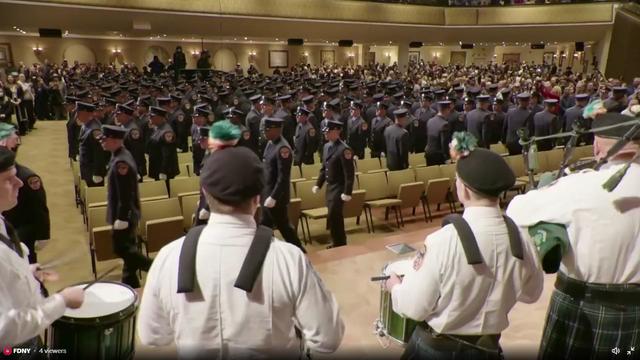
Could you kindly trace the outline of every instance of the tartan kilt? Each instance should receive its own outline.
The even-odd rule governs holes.
[[[549,306],[539,353],[539,359],[608,359],[618,357],[611,351],[616,348],[620,349],[619,357],[626,359],[640,359],[640,303],[636,306],[608,305],[575,300],[570,296],[556,289],[553,293]],[[629,356],[626,352],[635,347]]]

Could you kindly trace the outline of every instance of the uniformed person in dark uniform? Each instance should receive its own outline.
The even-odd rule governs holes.
[[[356,100],[351,102],[350,107],[350,117],[347,123],[346,138],[346,142],[353,151],[355,160],[360,159],[364,159],[365,155],[365,149],[366,149],[369,136],[369,125],[362,117],[363,104],[359,101]]]
[[[502,143],[507,147],[510,155],[522,154],[522,147],[519,143],[519,138],[517,131],[522,128],[527,128],[531,132],[533,124],[532,114],[528,107],[529,105],[530,94],[526,93],[522,93],[517,96],[519,103],[519,107],[509,110],[506,114],[503,129],[503,139]],[[502,108],[505,108],[504,103]]]
[[[22,181],[23,185],[18,191],[18,201],[16,206],[9,210],[4,212],[3,215],[8,222],[12,224],[21,242],[25,244],[29,250],[28,258],[30,263],[37,263],[36,243],[46,244],[50,238],[50,218],[47,203],[46,194],[42,180],[35,172],[28,168],[15,162],[16,173],[16,177]],[[20,139],[14,126],[6,123],[0,122],[0,146],[5,147],[16,153],[20,144]]]
[[[423,153],[427,142],[427,124],[428,120],[435,116],[436,114],[431,107],[433,99],[432,95],[428,92],[422,92],[421,97],[421,106],[415,111],[414,115],[418,123],[418,129],[415,129],[413,149],[413,153]]]
[[[404,108],[401,108],[393,112],[395,119],[395,124],[386,128],[384,133],[386,149],[386,161],[387,167],[390,171],[403,170],[409,167],[408,157],[411,144],[410,143],[409,134],[405,127],[408,115],[408,109]]]
[[[502,112],[502,100],[495,98],[493,106],[494,111],[490,115],[485,124],[485,128],[483,134],[486,142],[486,146],[490,147],[490,145],[495,144],[501,141],[505,117],[505,113]]]
[[[591,119],[584,119],[582,116],[584,109],[588,103],[589,99],[589,94],[584,93],[582,94],[577,94],[575,97],[576,101],[576,105],[566,110],[563,116],[563,127],[564,131],[569,131],[573,130],[573,125],[577,122],[581,122],[584,127],[588,129],[590,126]],[[581,135],[578,141],[578,144],[586,143],[587,144],[593,144],[593,134],[584,134],[586,135]]]
[[[371,101],[371,103],[367,106],[363,115],[363,117],[367,123],[371,126],[371,124],[376,116],[378,110],[377,105],[380,102],[384,101],[384,94],[379,93],[381,94],[376,94],[372,96]]]
[[[114,253],[123,259],[124,265],[122,272],[122,282],[134,288],[140,288],[140,282],[136,274],[138,270],[148,271],[152,263],[151,259],[141,254],[138,249],[136,233],[137,223],[140,217],[140,201],[139,196],[136,163],[129,151],[123,145],[123,139],[126,134],[126,130],[116,126],[105,125],[102,129],[103,135],[101,139],[103,148],[113,154],[109,165],[107,205],[107,222],[113,226],[112,235]]]
[[[437,104],[439,109],[437,115],[430,119],[427,124],[427,144],[425,148],[425,158],[427,166],[439,165],[444,164],[448,157],[450,133],[449,126],[447,119],[451,111],[451,102],[447,100],[437,102]]]
[[[118,104],[116,108],[116,116],[115,120],[117,125],[121,126],[128,131],[124,139],[124,146],[131,154],[136,162],[136,166],[138,171],[139,179],[142,182],[143,177],[147,175],[147,163],[145,155],[145,144],[142,132],[133,118],[134,114],[134,110],[128,106],[120,104]]]
[[[287,94],[277,97],[276,99],[280,104],[280,106],[273,116],[283,119],[283,124],[282,135],[289,144],[294,144],[293,139],[296,127],[296,122],[291,112],[292,101],[291,100],[291,95]]]
[[[354,183],[355,171],[353,157],[353,152],[340,138],[340,133],[342,129],[342,123],[335,121],[328,121],[326,126],[323,130],[326,134],[328,141],[324,146],[324,153],[322,166],[316,184],[313,189],[314,194],[327,182],[326,200],[328,210],[327,225],[330,230],[332,241],[332,245],[328,248],[346,245],[346,235],[344,226],[343,209],[343,202],[350,201]]]
[[[511,101],[511,89],[507,88],[505,88],[500,91],[503,101],[502,106],[503,112],[508,113],[512,106],[513,105]]]
[[[603,105],[608,112],[613,112],[620,113],[626,109],[628,104],[627,103],[627,88],[622,86],[613,87],[611,97],[610,97],[604,101]]]
[[[264,153],[263,160],[265,175],[265,186],[262,193],[261,200],[261,205],[262,217],[261,224],[270,228],[276,227],[282,235],[284,240],[298,247],[304,252],[306,252],[299,239],[295,230],[289,221],[287,206],[290,200],[290,191],[291,169],[293,158],[293,153],[291,148],[286,140],[282,135],[283,128],[285,120],[275,117],[265,119],[265,136],[268,140]]]
[[[106,173],[107,159],[108,154],[101,147],[99,141],[102,135],[101,130],[101,124],[94,115],[96,109],[95,105],[78,101],[76,105],[77,113],[77,121],[82,124],[79,141],[79,161],[81,178],[86,182],[89,187],[103,186]]]
[[[295,145],[293,165],[300,166],[303,164],[310,165],[315,163],[314,156],[319,147],[321,134],[319,134],[315,127],[308,120],[312,113],[307,109],[303,107],[298,107],[296,114],[296,118],[298,123],[294,137]]]
[[[416,132],[420,131],[419,130],[419,121],[412,114],[411,109],[414,103],[406,99],[401,101],[400,105],[400,109],[405,108],[407,111],[407,115],[405,120],[404,118],[403,125],[404,129],[408,132],[409,136],[409,143],[408,152],[413,152]]]
[[[534,127],[534,135],[537,137],[545,136],[557,133],[561,130],[561,123],[558,117],[555,113],[558,105],[558,100],[554,99],[548,99],[544,101],[545,105],[545,110],[534,115],[533,119]],[[545,139],[537,142],[537,147],[539,151],[547,151],[553,149],[555,146],[555,139]]]
[[[262,95],[258,94],[250,97],[249,100],[251,102],[251,106],[249,111],[245,119],[245,126],[249,129],[250,133],[250,137],[254,147],[257,149],[260,149],[259,145],[260,133],[260,123],[262,116],[260,109],[260,100],[262,97]]]
[[[152,130],[149,126],[149,116],[148,111],[151,103],[151,99],[148,95],[144,95],[139,97],[136,103],[136,122],[138,126],[142,133],[142,137],[144,141],[145,147],[145,151],[147,151],[146,147],[152,132]]]
[[[476,109],[472,110],[466,114],[466,121],[467,131],[473,135],[478,141],[478,146],[488,148],[489,146],[489,139],[487,136],[486,131],[491,113],[488,110],[490,103],[490,97],[487,95],[482,95],[475,98],[478,102],[478,106]]]
[[[242,146],[251,149],[254,153],[258,154],[258,148],[254,146],[256,144],[251,137],[251,131],[243,124],[242,120],[244,117],[244,113],[240,110],[234,107],[231,107],[224,111],[224,116],[234,125],[240,128],[241,132],[241,136],[236,146]]]
[[[302,98],[303,107],[310,112],[308,118],[308,122],[316,129],[318,133],[321,133],[319,125],[319,119],[316,115],[316,111],[315,98],[313,95],[309,95]]]
[[[386,147],[384,139],[384,130],[393,123],[387,116],[388,105],[384,102],[378,102],[377,105],[376,117],[372,120],[369,145],[371,150],[371,157],[374,158],[384,156],[384,151],[386,151]]]
[[[259,127],[259,146],[258,151],[260,158],[263,153],[267,142],[266,138],[264,136],[264,119],[268,117],[272,117],[275,112],[275,99],[272,97],[263,95],[260,101],[260,109],[262,116]]]
[[[168,115],[168,121],[176,135],[176,143],[177,151],[183,153],[189,151],[188,138],[190,131],[191,121],[185,113],[179,106],[182,100],[181,96],[174,94],[170,95],[170,105],[171,111]]]
[[[321,129],[324,129],[329,121],[337,121],[336,114],[338,110],[337,106],[339,102],[333,100],[323,103],[322,110],[322,114],[323,118],[319,125]],[[322,157],[324,154],[324,146],[328,141],[325,136],[321,136],[319,149],[318,149],[321,161],[323,159]]]
[[[68,115],[68,120],[66,124],[67,133],[68,149],[68,156],[71,161],[76,161],[79,154],[79,145],[78,141],[81,127],[77,124],[75,106],[76,102],[81,100],[79,98],[72,96],[67,96],[65,99],[65,103],[64,105]]]
[[[207,147],[208,134],[209,128],[206,127],[208,118],[212,113],[207,109],[206,104],[202,106],[196,106],[192,115],[193,121],[191,130],[192,144],[192,149],[193,169],[195,174],[199,176],[200,175],[200,171]],[[203,133],[202,129],[206,129]],[[204,147],[202,145],[204,139]]]
[[[173,178],[180,173],[177,153],[176,148],[176,138],[175,133],[166,120],[167,113],[164,109],[157,107],[151,107],[149,112],[150,118],[150,127],[154,128],[148,144],[149,162],[149,176],[157,180],[166,180],[168,186],[168,180]]]

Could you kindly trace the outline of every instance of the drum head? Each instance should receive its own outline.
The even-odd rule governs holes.
[[[111,282],[98,282],[86,290],[84,302],[80,308],[76,309],[66,309],[64,316],[72,318],[96,318],[105,316],[119,312],[134,304],[136,300],[136,294],[131,288],[123,284]],[[76,287],[84,287],[85,284],[73,286]]]
[[[384,270],[384,275],[389,275],[392,271],[398,275],[405,275],[409,273],[414,271],[413,266],[413,259],[405,259],[389,263]]]

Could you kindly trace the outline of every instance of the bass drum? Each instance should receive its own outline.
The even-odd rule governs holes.
[[[138,295],[132,288],[122,283],[103,281],[95,284],[86,290],[83,305],[77,309],[67,309],[63,317],[54,322],[48,332],[47,341],[47,348],[54,349],[64,349],[67,353],[62,357],[73,359],[90,359],[94,360],[111,359],[132,359],[135,353],[135,318],[138,301]],[[80,284],[73,287],[83,287],[87,284]],[[56,358],[55,354],[50,358]]]

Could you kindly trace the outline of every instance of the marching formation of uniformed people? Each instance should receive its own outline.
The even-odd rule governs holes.
[[[640,135],[630,133],[633,125],[618,126],[638,113],[637,95],[617,81],[553,74],[537,66],[520,66],[517,80],[510,69],[498,66],[451,68],[425,64],[402,76],[396,67],[376,67],[374,72],[298,68],[271,76],[208,71],[193,75],[148,77],[103,69],[97,77],[71,72],[66,79],[70,90],[66,100],[69,159],[78,161],[81,178],[90,186],[107,185],[108,222],[112,227],[113,250],[124,262],[122,282],[139,289],[139,270],[148,271],[137,322],[141,343],[153,346],[176,344],[181,357],[251,357],[266,355],[282,358],[336,351],[346,330],[336,301],[310,263],[287,212],[292,167],[321,163],[313,193],[326,186],[327,223],[333,248],[348,245],[342,208],[352,199],[357,161],[369,156],[383,160],[390,172],[409,168],[409,153],[424,153],[426,165],[456,164],[455,197],[463,204],[464,212],[446,217],[442,228],[428,236],[414,260],[413,270],[400,276],[392,272],[382,286],[391,294],[393,311],[418,322],[402,358],[502,358],[500,335],[508,326],[508,315],[516,302],[535,303],[543,291],[543,272],[558,273],[540,348],[540,358],[596,358],[609,355],[612,347],[623,347],[640,337],[640,308],[640,264],[638,196]],[[49,218],[42,178],[14,161],[20,141],[15,129],[0,122],[0,179],[6,178],[7,186],[0,190],[16,196],[0,196],[0,256],[19,272],[1,276],[0,336],[20,344],[39,343],[38,332],[63,314],[65,307],[80,307],[84,292],[68,289],[45,299],[38,291],[49,274],[27,264],[36,262],[37,243],[49,240]],[[139,253],[135,229],[140,218],[138,186],[145,176],[167,182],[179,175],[178,152],[192,152],[193,170],[200,178],[200,198],[193,227],[186,236],[165,246],[153,260]],[[512,199],[505,214],[500,207],[503,193],[515,186],[515,175],[504,159],[487,148],[501,141],[511,155],[521,154],[528,137],[542,137],[574,129],[596,129],[595,134],[581,133],[578,144],[594,144],[594,156],[606,164],[594,170],[578,171]],[[568,144],[565,138],[536,141],[538,151]],[[568,98],[558,99],[550,89],[559,84],[573,84]],[[603,108],[596,115],[584,115],[595,103]],[[17,283],[24,285],[18,294],[6,290]],[[20,318],[29,323],[29,330],[17,325]],[[284,241],[274,238],[273,229],[278,229]],[[22,302],[28,309],[15,313]],[[261,219],[253,217],[260,207]]]

